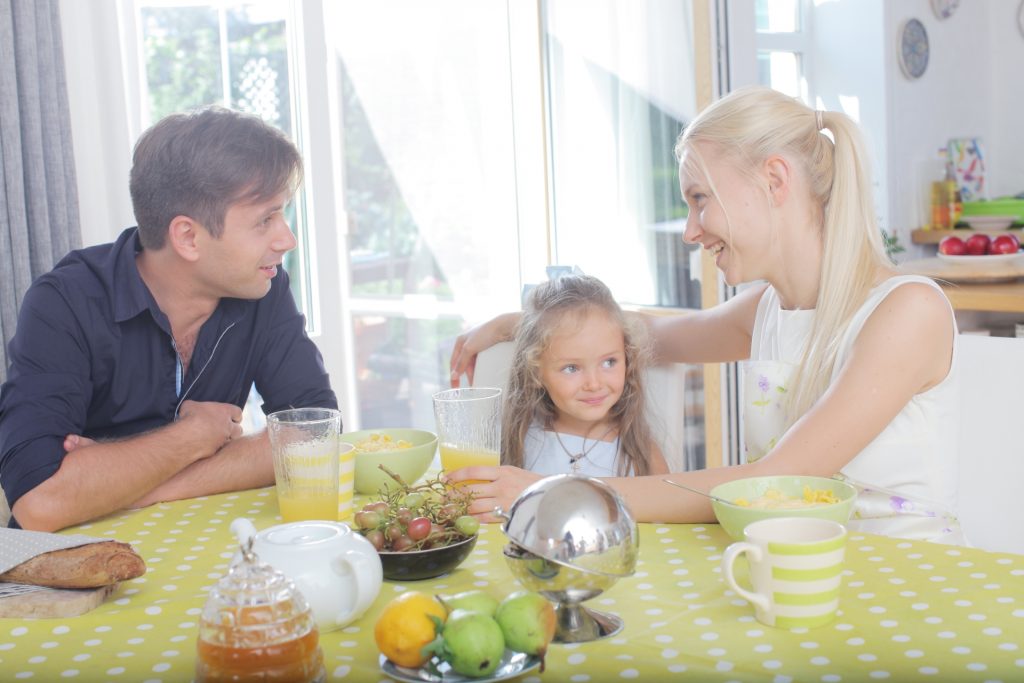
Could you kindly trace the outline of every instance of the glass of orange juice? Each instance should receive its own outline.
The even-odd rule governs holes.
[[[444,390],[434,394],[433,400],[438,432],[438,440],[442,469],[447,472],[473,465],[496,466],[500,465],[501,407],[502,392],[500,388],[471,387]]]
[[[276,412],[268,415],[267,424],[274,464],[276,488],[280,511],[284,521],[320,520],[337,521],[339,517],[339,457],[341,425],[340,411],[326,408],[298,408]]]

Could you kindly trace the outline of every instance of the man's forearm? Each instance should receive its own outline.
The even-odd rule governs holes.
[[[267,486],[274,483],[274,472],[268,437],[265,431],[254,435],[232,440],[214,455],[194,462],[134,502],[130,507],[143,507],[154,503],[238,490]]]
[[[208,438],[183,421],[179,421],[160,429],[123,440],[91,443],[68,453],[56,473],[22,496],[14,505],[12,512],[22,528],[49,531],[60,529],[126,508],[139,498],[141,492],[148,492],[170,479],[197,459],[210,454],[213,450]]]

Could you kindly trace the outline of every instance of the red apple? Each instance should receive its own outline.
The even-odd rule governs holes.
[[[961,256],[966,253],[966,246],[964,242],[961,238],[954,236],[947,236],[942,239],[939,245],[939,251],[941,254],[948,255]]]
[[[1017,252],[1020,248],[1020,244],[1016,235],[1010,234],[1003,234],[995,238],[992,242],[990,249],[990,253],[995,254],[1012,254]]]
[[[985,234],[974,234],[966,240],[966,253],[970,255],[983,255],[987,254],[991,243],[989,236]]]

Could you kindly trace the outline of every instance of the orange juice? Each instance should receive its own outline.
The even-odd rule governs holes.
[[[445,445],[441,445],[439,449],[442,468],[447,473],[464,467],[475,466],[498,466],[501,458],[497,452],[474,449],[462,449]],[[483,480],[467,480],[461,483],[477,483]]]
[[[278,490],[278,498],[279,506],[282,517],[285,522],[308,520],[321,520],[338,521],[339,500],[337,495],[320,489],[311,489],[295,488],[285,492]]]

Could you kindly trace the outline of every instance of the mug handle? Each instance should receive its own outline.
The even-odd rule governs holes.
[[[369,606],[376,597],[378,591],[370,591],[371,586],[367,585],[366,578],[369,577],[371,584],[374,567],[371,561],[360,553],[349,550],[334,558],[331,563],[331,569],[339,576],[348,574],[352,577],[356,597],[352,607],[342,614],[338,615],[336,619],[339,624],[346,624],[361,615]]]
[[[762,560],[762,550],[760,546],[746,542],[739,542],[729,545],[723,556],[721,568],[727,583],[737,594],[763,611],[769,611],[771,606],[767,597],[761,594],[749,591],[739,586],[735,579],[733,571],[735,562],[742,553],[749,553],[748,562],[758,562]]]

